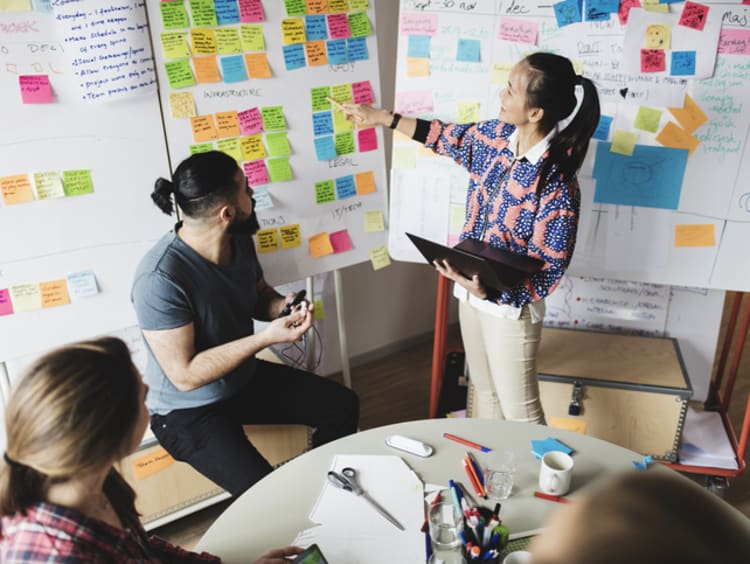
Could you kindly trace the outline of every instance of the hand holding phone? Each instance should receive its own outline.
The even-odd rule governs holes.
[[[278,317],[284,317],[290,315],[294,308],[304,301],[306,294],[306,290],[303,289],[297,292],[291,301],[287,302]]]

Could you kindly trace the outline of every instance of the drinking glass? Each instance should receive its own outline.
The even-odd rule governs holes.
[[[501,450],[492,450],[484,455],[484,468],[485,490],[490,498],[496,500],[504,500],[508,498],[512,492],[516,467],[516,458],[513,452]]]

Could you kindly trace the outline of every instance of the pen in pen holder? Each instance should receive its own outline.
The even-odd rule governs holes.
[[[492,510],[484,507],[476,507],[463,516],[464,525],[461,536],[462,544],[462,550],[465,560],[470,563],[474,561],[485,563],[499,564],[502,552],[508,541],[509,530],[501,522],[498,516],[494,514]]]

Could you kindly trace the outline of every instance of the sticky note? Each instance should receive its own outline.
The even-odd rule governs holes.
[[[270,156],[287,156],[291,154],[291,150],[286,132],[276,132],[266,134],[266,142]]]
[[[583,419],[569,417],[569,418],[560,417],[550,416],[549,426],[555,428],[585,434],[586,428],[586,421]]]
[[[678,24],[682,26],[688,27],[698,31],[702,31],[706,22],[709,10],[708,6],[687,0],[684,5]]]
[[[312,14],[320,14],[325,13],[328,9],[327,0],[305,0],[306,5],[307,13]]]
[[[194,27],[195,26],[217,26],[218,22],[214,6],[213,0],[189,0],[190,10]]]
[[[226,137],[239,136],[241,132],[238,117],[238,112],[231,110],[233,111],[218,112],[215,114],[217,135],[219,137]]]
[[[247,74],[243,55],[234,55],[232,56],[224,57],[220,59],[222,74],[224,82],[229,83],[241,82],[247,80]]]
[[[324,232],[313,235],[308,238],[308,248],[312,257],[317,258],[333,253],[333,250],[328,233]]]
[[[317,160],[321,161],[334,159],[337,155],[333,136],[326,136],[315,138],[314,142]]]
[[[337,133],[352,132],[354,129],[354,125],[352,121],[346,119],[346,117],[344,113],[334,108],[332,115],[333,119],[333,124],[334,132]]]
[[[305,0],[284,0],[285,9],[288,16],[301,16],[306,14],[307,10]]]
[[[348,251],[352,249],[352,243],[347,229],[342,230],[330,233],[330,239],[334,254]]]
[[[657,13],[669,13],[669,4],[665,3],[652,3],[647,0],[643,2],[642,6],[644,10]]]
[[[243,135],[250,135],[261,132],[263,129],[263,124],[261,114],[259,108],[249,108],[249,109],[238,112],[238,117],[242,136]]]
[[[31,311],[41,309],[41,294],[39,284],[32,283],[30,284],[23,284],[10,287],[10,294],[14,312]]]
[[[99,293],[99,290],[96,277],[93,270],[83,270],[67,274],[66,277],[68,288],[68,292],[74,302],[76,299],[92,297]]]
[[[349,8],[352,10],[367,10],[369,7],[369,0],[349,0]]]
[[[48,75],[21,75],[19,78],[19,87],[23,104],[45,104],[53,102],[53,94]]]
[[[238,5],[240,13],[240,20],[244,23],[256,23],[265,21],[265,17],[261,0],[238,0]]]
[[[335,201],[334,180],[325,180],[314,183],[315,193],[315,198],[316,204],[320,204]]]
[[[357,141],[359,152],[364,152],[376,150],[378,147],[377,137],[375,128],[367,128],[357,130]]]
[[[641,49],[640,53],[641,71],[645,73],[660,72],[665,70],[665,51],[658,49]]]
[[[353,94],[352,87],[350,83],[345,83],[341,84],[336,84],[331,87],[331,97],[339,103],[341,104],[345,103],[349,103],[353,101]],[[341,111],[336,108],[333,108],[337,111]]]
[[[645,34],[645,40],[644,47],[647,49],[670,49],[671,41],[671,26],[664,24],[651,24],[646,27]]]
[[[11,298],[8,288],[4,289],[0,289],[0,316],[9,315],[14,312]]]
[[[320,66],[328,64],[325,41],[321,40],[319,41],[311,41],[304,44],[307,63],[310,67],[316,66]]]
[[[690,156],[700,143],[699,139],[670,121],[668,121],[656,137],[656,141],[665,146],[675,148],[688,150],[688,156]]]
[[[163,447],[158,447],[144,455],[132,460],[132,467],[135,480],[142,480],[169,467],[174,463],[174,459],[167,452]]]
[[[0,189],[2,192],[2,198],[5,205],[10,205],[33,201],[34,199],[31,183],[27,174],[20,174],[18,175],[0,177]]]
[[[668,109],[685,131],[691,133],[707,121],[708,118],[695,101],[686,93],[682,108],[669,107]]]
[[[182,59],[184,60],[171,61],[164,64],[169,84],[172,89],[179,89],[194,85],[195,81],[191,67],[188,59]]]
[[[721,28],[717,52],[721,54],[735,54],[750,55],[750,29]],[[750,3],[750,0],[746,0],[745,4]]]
[[[326,41],[327,54],[330,65],[339,65],[347,63],[349,60],[346,40],[342,39],[340,40],[332,40]]]
[[[260,108],[265,131],[269,131],[286,129],[286,123],[283,112],[282,106],[268,106]]]
[[[293,44],[304,43],[306,40],[304,24],[304,20],[299,18],[288,18],[282,20],[282,24],[281,28],[282,34],[282,41],[284,45],[289,45]]]
[[[160,38],[163,52],[166,59],[177,59],[189,57],[191,54],[187,39],[187,33],[183,31],[179,31],[177,32],[162,32]]]
[[[31,0],[4,0],[0,5],[0,12],[16,12],[31,11]]]
[[[217,54],[217,43],[215,30],[210,28],[195,28],[190,31],[191,46],[193,53],[198,55],[213,54]]]
[[[91,175],[91,171],[87,169],[79,169],[77,170],[67,170],[63,171],[63,183],[66,196],[75,196],[93,193],[94,190]]]
[[[416,168],[416,152],[413,146],[398,146],[394,148],[393,161],[393,168],[398,169],[412,169]]]
[[[293,173],[291,167],[289,157],[281,157],[279,158],[271,158],[267,160],[267,164],[269,172],[269,177],[272,182],[281,182],[291,180],[293,179]]]
[[[333,133],[333,122],[331,112],[319,112],[313,114],[313,132],[315,136],[325,135]]]
[[[599,121],[593,135],[593,138],[601,140],[607,141],[609,137],[609,131],[614,117],[602,114],[601,113]]]
[[[621,130],[616,130],[614,133],[612,144],[610,151],[616,153],[628,156],[632,156],[637,138],[637,133],[628,132]]]
[[[268,155],[264,147],[261,134],[255,134],[253,135],[245,136],[241,138],[241,144],[244,160],[251,161],[264,158]]]
[[[671,58],[670,74],[673,76],[694,76],[696,71],[696,51],[672,51]]]
[[[323,87],[315,87],[310,90],[311,96],[312,111],[317,112],[323,110],[331,110],[331,105],[327,98],[331,95],[330,87],[325,86]]]
[[[305,17],[305,33],[308,41],[325,40],[329,38],[327,30],[326,17],[323,15],[310,15]]]
[[[243,51],[261,51],[265,50],[265,45],[262,25],[241,25],[239,29],[241,47]]]
[[[350,38],[352,34],[350,29],[349,20],[346,13],[336,13],[327,15],[327,23],[331,40],[332,39]]]
[[[278,228],[272,228],[270,229],[259,230],[256,235],[257,241],[257,248],[259,253],[265,253],[278,250],[279,244]]]
[[[624,26],[627,24],[630,8],[637,8],[641,7],[640,0],[621,0],[620,5],[618,11],[618,18],[621,25]]]
[[[163,27],[168,30],[171,29],[188,28],[190,25],[185,5],[181,0],[177,2],[160,2],[160,10]]]
[[[272,72],[268,60],[267,53],[263,52],[264,53],[248,53],[244,55],[248,76],[251,78],[272,78]]]
[[[456,233],[460,231],[465,221],[466,211],[465,206],[451,205],[449,212],[449,233]]]
[[[280,227],[280,236],[282,249],[288,249],[298,247],[301,245],[301,228],[299,224],[293,224]]]
[[[261,210],[274,208],[273,200],[267,188],[265,187],[259,187],[253,186],[255,205],[255,210],[259,211]]]
[[[355,104],[370,104],[374,103],[374,96],[371,84],[369,80],[364,81],[354,82],[351,85],[352,100]]]
[[[58,280],[50,281],[40,283],[41,304],[42,308],[47,308],[70,304],[70,299],[67,288],[67,284],[65,279]]]
[[[407,58],[406,63],[406,75],[409,77],[424,77],[430,75],[429,59],[419,58]]]
[[[354,153],[355,149],[354,137],[353,132],[348,132],[344,133],[339,133],[335,134],[334,140],[337,156],[339,156]]]
[[[430,45],[431,35],[409,35],[408,39],[407,56],[414,58],[430,58]]]
[[[335,183],[337,199],[343,199],[354,196],[356,192],[354,176],[352,175],[347,175],[342,177],[335,179]]]
[[[372,210],[370,211],[366,211],[364,215],[364,232],[379,232],[384,231],[385,227],[383,213],[379,210]]]
[[[42,200],[64,197],[65,194],[61,177],[57,171],[51,171],[47,172],[40,172],[32,174],[37,196],[37,199]]]
[[[240,139],[236,137],[217,140],[216,147],[217,150],[231,156],[239,165],[243,160],[243,155],[242,153]]]
[[[198,83],[222,82],[221,74],[219,70],[218,61],[216,56],[204,56],[202,57],[196,57],[192,59],[195,70],[195,76]]]
[[[355,12],[348,14],[348,20],[351,36],[354,38],[364,38],[371,34],[371,28],[368,16],[366,12]]]
[[[553,4],[553,8],[558,27],[561,28],[582,21],[582,16],[581,5],[575,0],[566,0],[564,1]]]
[[[196,116],[190,118],[193,137],[193,141],[197,143],[214,140],[217,139],[218,135],[213,114],[206,114],[208,115]]]
[[[480,104],[477,102],[458,102],[457,107],[457,117],[456,119],[457,123],[473,123],[478,121],[479,116]]]
[[[243,51],[239,33],[237,27],[224,27],[215,29],[216,47],[218,54],[233,54],[240,53]]]
[[[642,130],[654,133],[658,130],[660,120],[662,115],[662,111],[657,109],[640,106],[634,124],[635,127]]]
[[[327,0],[328,8],[329,13],[347,12],[350,8],[348,0]],[[355,10],[353,7],[350,9]]]
[[[248,184],[253,187],[269,183],[269,176],[265,161],[261,159],[254,161],[243,163],[243,168]]]
[[[214,6],[218,25],[222,26],[230,24],[235,24],[240,22],[240,18],[239,9],[237,4],[237,0],[214,0]]]
[[[208,143],[193,144],[189,146],[190,155],[207,152],[214,150],[213,142],[206,142]]]
[[[531,20],[525,20],[514,18],[503,17],[500,21],[498,32],[498,39],[519,43],[532,45],[536,45],[537,41],[539,24],[535,21]]]
[[[315,321],[319,321],[324,319],[324,310],[323,301],[317,298],[314,302],[314,309],[313,316]]]
[[[365,38],[353,37],[346,40],[346,56],[349,61],[353,62],[367,60],[369,55]],[[329,59],[330,61],[330,54]]]
[[[675,226],[674,247],[711,247],[715,246],[715,228],[714,224],[679,224]]]
[[[388,252],[385,246],[380,246],[370,251],[370,259],[374,270],[376,271],[391,265],[390,256],[389,258]]]
[[[373,171],[365,171],[367,172],[358,173],[354,175],[356,191],[357,195],[362,195],[374,193],[376,190],[374,175]]]
[[[170,92],[169,97],[170,115],[174,118],[179,119],[191,117],[197,115],[193,95],[191,91],[185,91],[181,92]]]

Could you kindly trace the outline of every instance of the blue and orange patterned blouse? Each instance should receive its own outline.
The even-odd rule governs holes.
[[[556,288],[571,260],[575,244],[580,206],[580,192],[577,178],[563,180],[554,166],[538,197],[536,193],[540,170],[548,155],[547,150],[535,164],[523,158],[516,160],[508,140],[516,126],[493,120],[469,124],[446,124],[438,120],[431,120],[424,144],[438,154],[450,157],[469,172],[470,180],[467,194],[465,222],[460,237],[461,241],[468,238],[489,242],[493,246],[540,259],[545,262],[542,270],[532,276],[521,285],[501,293],[497,303],[518,307],[542,300]]]

